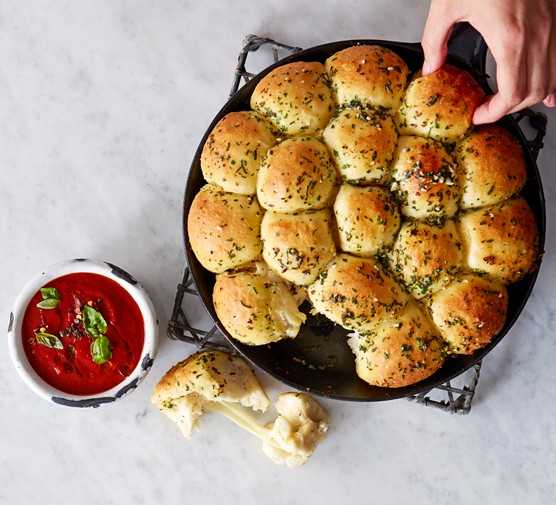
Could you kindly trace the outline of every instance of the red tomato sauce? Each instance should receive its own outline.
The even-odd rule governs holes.
[[[35,306],[42,300],[40,291],[35,294],[27,307],[24,317],[22,329],[23,345],[29,362],[39,376],[52,386],[64,392],[79,395],[95,394],[108,390],[123,381],[135,368],[140,358],[144,342],[144,324],[142,315],[137,304],[128,292],[116,282],[101,275],[90,273],[74,273],[54,279],[43,287],[55,287],[61,296],[57,308],[43,311]],[[110,360],[102,364],[96,364],[92,359],[90,346],[93,339],[85,330],[80,308],[91,302],[95,309],[101,312],[107,324],[106,335],[111,343],[112,355]],[[64,349],[56,349],[40,344],[34,333],[38,331],[44,331],[58,336],[63,345]]]

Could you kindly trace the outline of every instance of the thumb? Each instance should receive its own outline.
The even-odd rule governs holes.
[[[512,110],[512,104],[505,100],[499,91],[498,93],[490,97],[480,106],[475,110],[473,118],[473,123],[477,125],[495,122]]]
[[[435,71],[442,66],[446,58],[447,52],[447,45],[453,26],[459,19],[459,13],[454,2],[438,1],[433,0],[431,3],[421,42],[424,53],[423,76]]]

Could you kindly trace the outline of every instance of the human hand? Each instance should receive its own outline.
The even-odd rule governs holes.
[[[476,109],[473,119],[474,124],[492,123],[505,115],[522,109],[542,101],[549,107],[556,107],[556,6],[556,0],[432,0],[422,39],[425,61],[423,67],[423,74],[434,72],[443,64],[447,53],[447,43],[454,24],[466,20],[483,36],[496,62],[496,77],[499,91]]]

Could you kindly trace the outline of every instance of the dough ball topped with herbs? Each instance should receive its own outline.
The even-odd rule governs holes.
[[[517,194],[524,186],[526,179],[526,165],[520,144],[508,131],[498,125],[488,125],[477,129],[457,144],[456,154],[460,169],[458,175],[458,182],[461,189],[461,200],[460,205],[462,209],[475,208],[499,203]]]
[[[443,145],[432,140],[413,136],[401,136],[399,140],[395,157],[392,167],[394,181],[391,188],[400,202],[402,213],[409,218],[435,220],[451,217],[457,212],[459,196],[456,177],[456,166],[454,161]]]
[[[402,226],[390,253],[390,266],[395,276],[399,278],[417,300],[446,286],[454,275],[463,268],[463,245],[456,224],[449,220],[440,225],[434,225],[421,221],[407,221]]]
[[[399,229],[401,220],[397,202],[393,195],[385,188],[376,186],[361,187],[343,183],[338,193],[334,205],[334,209],[338,233],[340,250],[359,256],[370,257],[388,249],[393,243]]]
[[[357,374],[370,385],[384,387],[401,387],[410,385],[429,377],[443,365],[445,357],[444,345],[438,331],[425,312],[414,302],[410,302],[398,313],[392,318],[385,318],[370,332],[363,334],[350,334],[348,344],[354,353]]]
[[[473,111],[483,102],[485,95],[480,86],[468,72],[448,64],[444,64],[441,68],[425,77],[418,72],[409,84],[398,113],[398,122],[400,134],[405,135],[415,135],[432,138],[438,141],[450,143],[455,142],[468,133],[472,126]]]
[[[340,106],[357,103],[396,110],[399,106],[406,87],[409,70],[404,60],[393,51],[378,45],[358,45],[340,51],[328,58],[325,63],[336,101]]]
[[[336,254],[336,247],[333,235],[331,212],[327,209],[304,213],[290,214],[267,211],[263,219],[261,227],[261,235],[263,242],[263,258],[271,269],[286,280],[298,285],[308,285],[315,281],[319,274]]]
[[[504,285],[487,277],[468,273],[458,277],[445,289],[439,291],[433,295],[430,304],[432,319],[441,332],[451,351],[456,353],[471,354],[485,345],[502,329],[505,321],[508,303],[507,291]]]
[[[448,64],[424,77],[417,71],[413,74],[400,56],[385,47],[360,44],[330,55],[325,62],[301,61],[279,66],[261,77],[251,97],[251,111],[233,112],[221,118],[205,142],[201,164],[208,185],[202,188],[188,211],[188,237],[197,258],[207,270],[217,273],[213,296],[215,311],[230,337],[248,345],[272,345],[282,339],[303,338],[305,326],[317,313],[345,329],[343,344],[354,352],[354,368],[361,379],[374,386],[392,388],[410,385],[433,375],[451,354],[472,354],[491,343],[505,323],[508,307],[507,285],[520,280],[535,267],[538,256],[538,230],[532,210],[519,193],[526,184],[526,164],[520,143],[508,130],[495,124],[473,129],[472,114],[485,97],[481,87],[468,72]]]
[[[315,209],[320,209],[330,206],[331,200],[337,180],[337,173],[327,148],[319,139],[312,137],[300,137],[285,140],[269,150],[258,174],[257,189],[257,196],[260,203],[265,209],[280,212],[292,212]]]
[[[263,345],[283,339],[296,337],[302,324],[307,317],[297,309],[301,301],[288,284],[276,276],[271,275],[264,269],[256,269],[221,274],[217,276],[213,294],[214,305],[221,322],[234,338],[243,343],[250,345]]]
[[[188,215],[187,226],[187,233],[192,248],[197,258],[206,269],[215,273],[219,273],[242,266],[254,260],[260,255],[262,248],[260,237],[260,226],[263,215],[263,211],[255,197],[226,192],[217,186],[208,183],[197,194],[192,204]]]
[[[349,330],[365,333],[372,331],[383,318],[394,317],[406,304],[409,298],[402,287],[392,278],[376,260],[369,258],[359,258],[346,254],[340,254],[330,263],[328,267],[308,289],[309,298],[315,309],[320,313]]]
[[[318,62],[296,62],[278,67],[266,75],[257,85],[251,97],[251,107],[255,110],[266,116],[279,131],[288,136],[297,135],[313,135],[321,131],[327,124],[334,108],[334,104],[326,73],[323,65]]]
[[[505,283],[515,282],[521,279],[534,267],[538,252],[538,230],[533,213],[526,201],[522,197],[505,201],[499,204],[478,209],[465,213],[461,218],[460,223],[465,250],[466,260],[470,269],[486,274]]]
[[[396,147],[398,134],[392,117],[383,109],[356,107],[343,108],[331,121],[323,133],[323,138],[330,150],[342,179],[348,183],[361,185],[386,183],[390,177],[390,167]]]
[[[262,161],[265,157],[267,152],[276,142],[275,138],[268,122],[259,115],[250,111],[229,113],[220,120],[205,142],[201,156],[201,166],[204,178],[208,182],[219,186],[226,191],[249,195],[256,193],[256,185],[257,175]]]

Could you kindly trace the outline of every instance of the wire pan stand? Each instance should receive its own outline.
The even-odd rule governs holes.
[[[191,307],[194,302],[201,310],[196,310],[195,314],[203,313],[204,309],[189,269],[186,265],[182,282],[178,285],[172,314],[168,324],[168,332],[169,338],[193,344],[200,348],[210,344],[212,346],[226,346],[216,325],[212,322],[207,325],[208,330],[198,328],[190,324],[190,319],[184,310],[184,306]],[[426,392],[406,398],[422,405],[437,408],[450,413],[466,414],[470,412],[481,369],[480,362],[461,375],[453,380]],[[275,62],[281,59],[280,53],[293,53],[301,50],[301,48],[280,43],[268,38],[261,37],[254,35],[249,35],[245,38],[243,48],[239,55],[230,96],[236,93],[240,86],[242,79],[247,83],[255,74],[247,71],[245,66],[248,56],[263,46],[271,51]],[[187,296],[188,302],[183,304]]]

